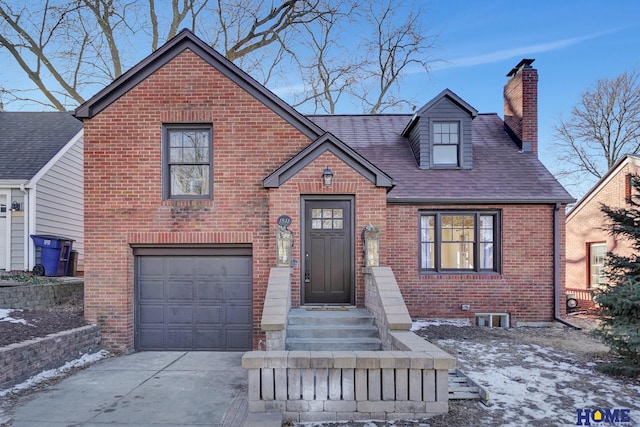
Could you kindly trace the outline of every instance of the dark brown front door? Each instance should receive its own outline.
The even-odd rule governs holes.
[[[304,204],[305,226],[305,244],[303,255],[304,304],[352,304],[353,269],[352,228],[352,200],[306,200]]]

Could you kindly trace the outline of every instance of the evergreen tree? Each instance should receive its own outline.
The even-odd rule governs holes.
[[[607,253],[605,271],[606,283],[596,294],[594,299],[601,309],[603,314],[600,325],[595,332],[612,351],[623,358],[623,364],[639,366],[640,362],[640,176],[633,175],[631,179],[633,194],[627,206],[616,208],[602,205],[601,210],[608,220],[606,227],[611,235],[615,237],[617,241],[624,240],[632,249],[630,256],[624,256],[610,252]]]

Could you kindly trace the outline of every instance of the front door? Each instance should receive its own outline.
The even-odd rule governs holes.
[[[305,200],[304,205],[305,231],[305,242],[303,250],[303,271],[304,293],[303,299],[305,304],[353,304],[353,292],[354,272],[353,267],[352,200]]]

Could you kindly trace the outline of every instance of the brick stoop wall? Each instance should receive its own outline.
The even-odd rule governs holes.
[[[25,381],[43,371],[57,368],[72,360],[79,358],[83,354],[95,353],[100,350],[101,337],[99,328],[95,325],[89,325],[53,334],[46,337],[30,340],[0,348],[0,390],[10,388]]]
[[[68,283],[56,283],[36,285],[30,285],[0,286],[0,308],[31,309],[39,309],[53,306],[63,304],[69,301],[82,301],[84,292],[84,283],[80,281]]]

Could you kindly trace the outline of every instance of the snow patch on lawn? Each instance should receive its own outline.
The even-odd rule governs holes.
[[[23,319],[16,319],[11,317],[10,314],[14,312],[20,312],[23,310],[17,309],[0,309],[0,322],[6,322],[18,324],[23,324],[29,326],[35,326],[30,324],[25,320]]]
[[[491,405],[488,410],[509,415],[505,418],[515,420],[502,426],[518,427],[523,425],[523,421],[537,423],[544,421],[556,423],[560,425],[576,425],[576,410],[582,408],[630,408],[634,421],[640,411],[640,387],[624,384],[623,380],[613,379],[595,371],[575,365],[570,354],[565,354],[552,349],[533,344],[510,344],[493,342],[481,343],[466,343],[462,345],[458,342],[458,351],[456,355],[461,369],[472,379],[489,391]],[[448,346],[456,344],[456,340],[442,340],[438,343]]]
[[[415,332],[429,326],[434,326],[449,325],[453,326],[462,327],[470,326],[470,323],[468,319],[420,319],[412,322],[411,332]]]

